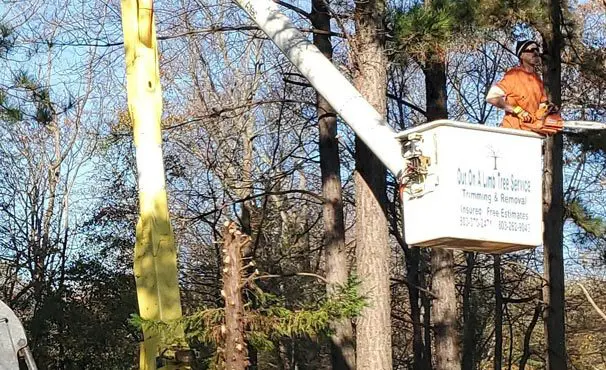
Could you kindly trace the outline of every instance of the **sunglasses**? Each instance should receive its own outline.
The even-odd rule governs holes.
[[[526,53],[540,53],[540,49],[538,48],[529,48],[531,49],[527,49],[522,52]]]

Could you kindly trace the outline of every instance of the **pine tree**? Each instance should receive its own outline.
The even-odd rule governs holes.
[[[358,369],[392,370],[390,265],[391,248],[389,243],[386,210],[386,169],[379,160],[360,139],[356,137],[355,146],[356,170],[355,174],[356,236],[356,262],[357,272],[362,282],[361,290],[369,297],[369,306],[364,309],[356,327],[356,365]],[[384,20],[386,13],[386,2],[382,0],[360,0],[355,3],[354,17],[356,34],[353,46],[354,84],[364,98],[381,114],[385,117],[387,105],[386,93],[387,85],[387,56],[385,50],[385,35]]]
[[[178,348],[181,327],[185,332],[185,336],[193,346],[197,343],[215,348],[211,361],[211,368],[243,370],[248,366],[248,346],[254,346],[257,350],[270,351],[284,338],[310,337],[314,338],[332,335],[331,323],[337,321],[358,317],[363,308],[367,306],[367,299],[357,294],[361,284],[354,278],[325,296],[320,298],[315,305],[307,305],[297,309],[287,308],[283,298],[265,292],[254,282],[260,279],[277,277],[262,275],[257,269],[248,275],[246,267],[255,265],[253,261],[243,262],[249,258],[245,256],[250,247],[251,239],[245,234],[241,233],[233,222],[226,222],[223,229],[223,287],[221,294],[225,303],[223,308],[203,309],[177,320],[146,320],[134,314],[131,323],[161,337],[162,347],[166,349]],[[244,298],[252,293],[255,297],[257,306],[253,307]],[[249,294],[244,294],[244,290],[249,290]]]
[[[446,57],[449,45],[456,36],[465,32],[473,18],[473,1],[437,1],[433,0],[414,6],[410,9],[397,11],[395,15],[396,39],[395,43],[399,52],[414,59],[421,66],[425,79],[426,115],[427,121],[448,118],[447,95]],[[454,270],[454,256],[452,250],[437,248],[431,248],[432,291],[438,298],[433,301],[432,310],[432,320],[434,329],[435,351],[435,369],[453,369],[460,368],[460,355],[457,318],[457,301]],[[416,356],[415,361],[415,369],[428,368],[431,360]],[[416,270],[417,261],[413,260],[408,264]],[[427,337],[425,346],[431,345]],[[417,326],[414,330],[419,331],[421,327]],[[420,346],[419,339],[416,346]],[[413,286],[408,289],[417,289]],[[419,333],[414,337],[420,337]]]

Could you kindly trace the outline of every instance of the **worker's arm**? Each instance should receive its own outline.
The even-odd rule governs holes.
[[[492,98],[487,98],[486,101],[490,104],[496,107],[504,110],[505,112],[514,114],[514,106],[511,105],[507,103],[503,97],[496,97]]]
[[[496,86],[492,86],[487,95],[486,101],[490,104],[504,110],[508,113],[516,115],[523,122],[530,123],[533,119],[530,113],[526,111],[519,106],[514,106],[508,103],[505,98],[505,93],[500,87]]]
[[[502,89],[497,86],[492,86],[488,93],[486,97],[486,102],[496,107],[504,110],[508,113],[515,114],[514,110],[514,106],[506,102],[505,97],[505,93]]]

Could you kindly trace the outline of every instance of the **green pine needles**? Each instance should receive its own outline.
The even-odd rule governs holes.
[[[260,350],[268,351],[273,349],[278,339],[286,337],[292,338],[305,336],[316,337],[331,334],[330,323],[334,321],[353,318],[359,316],[362,309],[367,306],[367,300],[359,294],[360,281],[355,277],[351,277],[346,284],[337,290],[334,294],[325,296],[313,305],[308,305],[295,309],[286,307],[284,299],[261,291],[258,287],[254,288],[258,307],[253,309],[250,304],[246,304],[244,316],[245,326],[244,336],[249,344]],[[145,328],[160,335],[162,344],[166,348],[177,347],[181,344],[176,340],[178,331],[182,328],[188,341],[217,348],[222,346],[222,333],[224,321],[224,308],[203,309],[193,314],[171,322],[153,321],[143,319],[137,315],[132,315],[131,324],[139,328]],[[214,356],[213,361],[217,361],[219,356]]]
[[[549,21],[545,4],[539,1],[521,0],[516,1],[504,0],[425,0],[405,9],[401,8],[394,11],[392,16],[394,27],[394,42],[397,53],[409,55],[418,61],[424,61],[442,54],[454,45],[472,47],[482,33],[486,32],[508,30],[514,33],[518,26],[530,25],[542,30]]]
[[[476,16],[478,0],[440,0],[418,4],[406,10],[399,10],[394,13],[395,37],[398,50],[403,51],[420,59],[424,59],[427,50],[433,50],[447,47],[450,42],[472,25]]]
[[[571,219],[581,228],[587,233],[595,237],[600,238],[606,236],[606,222],[599,217],[592,216],[588,209],[580,202],[575,200],[566,205],[566,216]]]

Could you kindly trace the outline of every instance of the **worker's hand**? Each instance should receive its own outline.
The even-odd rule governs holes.
[[[541,121],[539,120],[544,120],[550,112],[550,108],[548,104],[546,103],[541,103],[538,108],[534,115],[535,119]]]
[[[554,113],[558,113],[560,111],[560,107],[551,102],[547,102],[548,111],[550,114]]]
[[[519,106],[515,106],[513,109],[513,113],[523,122],[526,123],[530,123],[534,120],[531,114],[529,113]]]

